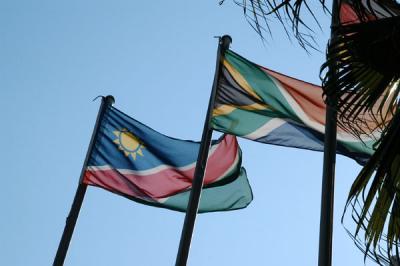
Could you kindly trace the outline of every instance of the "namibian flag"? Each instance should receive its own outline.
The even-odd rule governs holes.
[[[98,135],[82,183],[99,187],[141,203],[185,212],[188,200],[200,144],[197,142],[175,139],[161,134],[135,120],[113,107],[109,107],[106,111],[101,123]],[[247,179],[245,170],[241,166],[241,153],[235,136],[225,135],[212,143],[204,182],[205,186],[200,203],[199,212],[223,211],[244,208],[252,201],[252,193]]]
[[[222,71],[218,81],[218,86],[214,109],[213,110],[212,127],[217,130],[260,142],[277,145],[319,151],[323,151],[324,142],[325,120],[326,107],[322,97],[323,92],[321,87],[289,77],[253,63],[230,50],[227,50],[224,57]],[[375,142],[374,138],[366,137],[362,140],[338,128],[337,139],[337,153],[347,156],[354,159],[361,164],[365,163],[373,152],[372,146]]]

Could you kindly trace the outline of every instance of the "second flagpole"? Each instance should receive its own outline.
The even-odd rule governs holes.
[[[221,61],[226,50],[228,49],[232,39],[229,35],[225,35],[219,38],[219,42],[217,54],[216,68],[214,78],[213,84],[208,107],[205,121],[202,136],[200,147],[192,184],[192,187],[186,212],[184,223],[181,235],[179,247],[176,260],[176,266],[185,266],[187,262],[194,226],[196,218],[202,190],[209,149],[213,130],[210,126],[217,88],[218,79],[221,69]]]

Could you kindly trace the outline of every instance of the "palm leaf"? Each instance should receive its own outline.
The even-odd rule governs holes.
[[[365,253],[365,255],[372,258],[381,265],[390,265],[389,262],[394,258],[399,259],[400,237],[400,137],[400,111],[399,109],[386,129],[380,144],[376,151],[357,177],[350,190],[348,199],[345,210],[351,210],[353,220],[356,222],[356,226],[355,233],[352,234],[357,244]]]
[[[336,36],[328,45],[327,61],[322,66],[322,72],[326,71],[323,78],[323,88],[326,97],[335,97],[337,101],[337,106],[339,118],[339,126],[354,132],[356,135],[369,134],[373,129],[369,128],[370,122],[359,118],[361,114],[369,114],[378,124],[382,130],[391,118],[396,107],[400,89],[400,17],[398,16],[373,21],[343,25],[335,28]],[[333,64],[336,68],[330,68]]]
[[[313,29],[315,26],[321,29],[321,26],[315,8],[311,8],[314,3],[310,0],[283,0],[279,1],[273,0],[231,0],[237,5],[242,8],[246,19],[252,27],[263,40],[265,39],[264,32],[271,34],[270,22],[269,18],[271,17],[278,20],[289,37],[290,31],[304,49],[311,48],[315,49],[317,45],[313,37]],[[394,14],[391,8],[397,6],[396,0],[346,0],[348,1],[339,0],[339,2],[349,2],[352,6],[355,16],[361,21],[365,21],[372,16],[377,18]],[[320,7],[324,13],[330,13],[325,0],[313,0],[320,4]],[[221,6],[226,0],[222,0],[218,2]]]

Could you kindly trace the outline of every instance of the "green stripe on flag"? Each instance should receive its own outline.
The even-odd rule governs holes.
[[[264,110],[263,113],[251,112],[246,110],[236,109],[234,111],[226,115],[214,116],[211,121],[211,124],[214,129],[219,130],[223,132],[235,132],[235,135],[240,136],[244,136],[252,133],[269,121],[274,118],[275,114],[270,111]]]
[[[225,54],[225,58],[237,72],[241,74],[242,76],[247,82],[255,92],[258,95],[263,99],[265,103],[273,109],[276,113],[280,113],[282,118],[289,118],[301,123],[301,121],[294,110],[291,107],[273,79],[259,67],[251,62],[243,58],[232,51],[228,50]],[[233,73],[229,73],[234,77]]]
[[[253,200],[253,195],[247,177],[245,169],[242,167],[239,177],[232,182],[222,186],[206,188],[203,189],[199,206],[199,213],[222,211],[227,211],[245,208]],[[161,204],[162,207],[172,209],[178,211],[185,212],[190,194],[190,190],[170,197],[166,201]]]

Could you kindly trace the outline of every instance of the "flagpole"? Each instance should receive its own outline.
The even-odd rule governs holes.
[[[101,122],[106,110],[110,106],[115,102],[113,96],[109,95],[105,97],[102,97],[102,101],[99,110],[95,125],[90,142],[85,159],[81,172],[78,186],[76,192],[69,214],[66,219],[66,223],[64,229],[57,251],[53,264],[53,266],[62,266],[64,262],[68,249],[69,245],[79,213],[86,191],[87,185],[82,182],[85,171],[97,137]]]
[[[194,226],[196,218],[201,195],[208,155],[213,130],[210,126],[217,88],[217,85],[220,72],[221,60],[226,50],[228,49],[232,39],[229,35],[225,35],[219,38],[219,43],[218,48],[215,74],[211,93],[206,117],[203,130],[201,142],[192,184],[192,187],[186,212],[184,223],[181,235],[179,247],[176,260],[176,266],[185,266],[187,262]]]
[[[320,224],[319,247],[318,266],[332,266],[333,221],[334,211],[334,196],[335,174],[336,155],[337,133],[337,126],[336,117],[337,119],[336,104],[337,101],[335,96],[328,96],[326,102],[326,121],[324,147],[323,173],[322,180],[321,205]],[[334,27],[338,25],[339,21],[339,9],[338,0],[333,0],[332,7],[331,34],[331,39],[335,38]],[[331,74],[335,72],[338,64],[333,63],[328,70]]]

